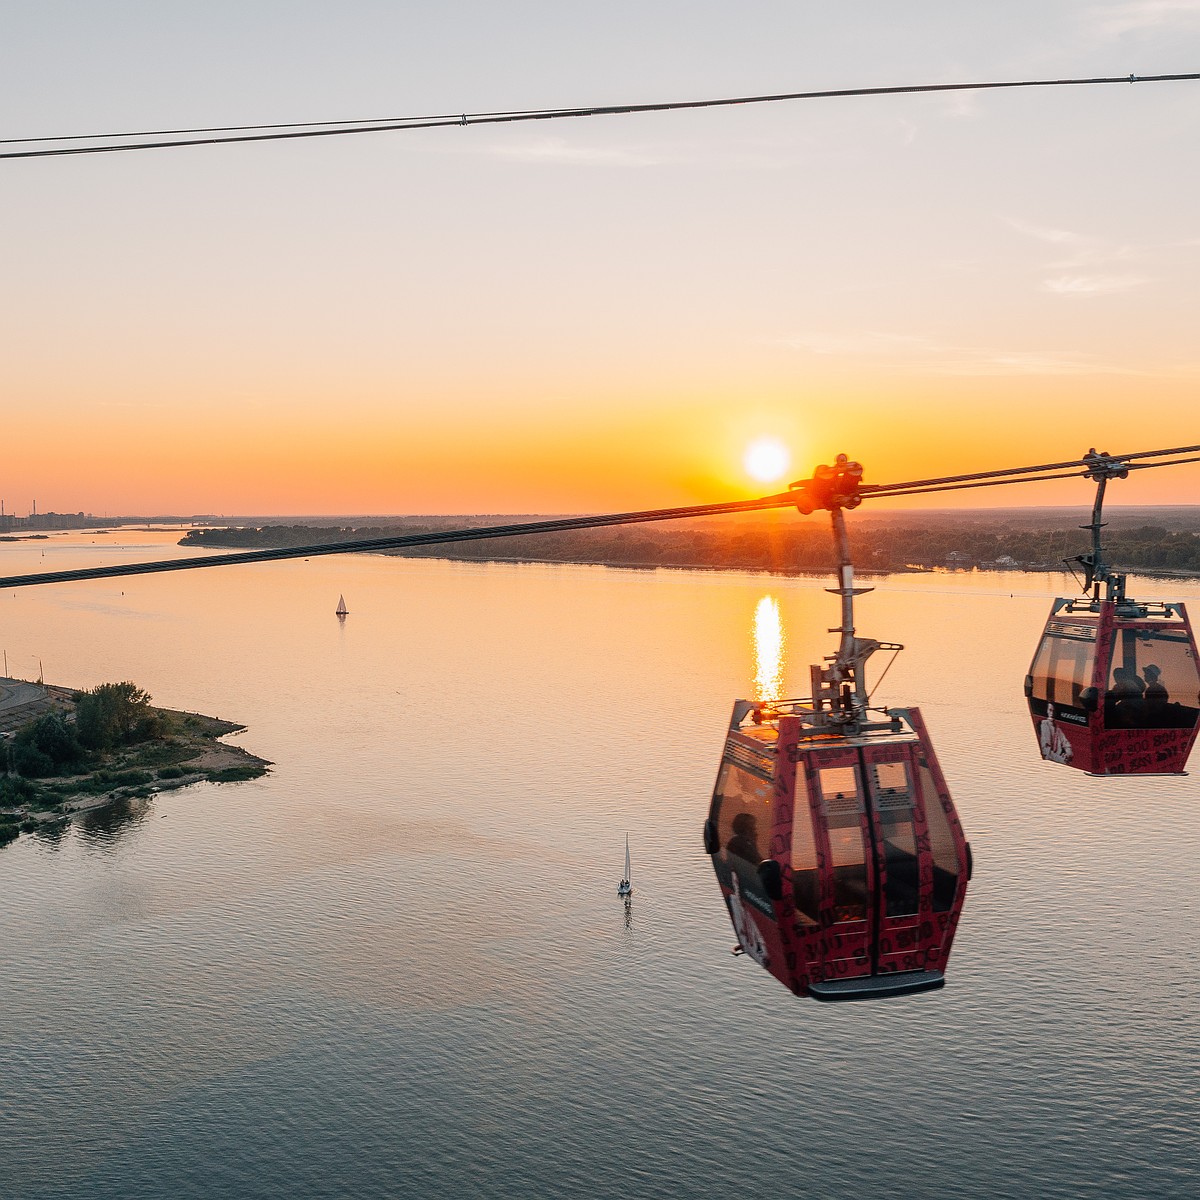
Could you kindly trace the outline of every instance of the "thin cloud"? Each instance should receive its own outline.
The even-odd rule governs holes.
[[[1009,226],[1018,232],[1038,240],[1058,245],[1065,245],[1078,244],[1085,240],[1082,235],[1069,231],[1037,226],[1011,217],[1003,218]]]
[[[494,145],[488,149],[491,155],[513,161],[588,166],[634,168],[660,165],[666,160],[647,153],[618,148],[596,148],[573,144],[562,138],[543,138],[535,141]]]
[[[849,333],[806,332],[783,339],[787,347],[820,356],[870,359],[874,366],[915,374],[962,377],[1053,376],[1076,376],[1101,374],[1138,375],[1145,372],[1096,361],[1086,356],[1068,352],[1011,350],[1006,348],[950,345],[920,336],[875,330]]]
[[[1067,275],[1043,280],[1043,289],[1053,294],[1068,296],[1095,296],[1111,294],[1143,285],[1150,281],[1146,277],[1136,276],[1102,275]]]
[[[1075,376],[1105,374],[1133,375],[1142,373],[1133,370],[1095,362],[1079,356],[1047,354],[1032,352],[967,349],[956,356],[952,351],[946,357],[923,365],[924,370],[932,374],[973,377],[1018,376]]]
[[[928,349],[933,345],[926,339],[914,336],[878,331],[863,331],[845,334],[816,332],[812,331],[786,338],[784,343],[792,348],[823,356],[872,356],[906,350]]]
[[[1011,228],[1029,238],[1058,247],[1064,252],[1062,256],[1042,264],[1043,270],[1075,274],[1092,278],[1100,277],[1096,269],[1115,264],[1142,261],[1155,247],[1116,243],[1073,231],[1043,227],[1009,217],[1004,219]],[[1108,274],[1105,278],[1114,279],[1119,277]],[[1053,292],[1061,289],[1051,286]],[[1123,276],[1128,281],[1133,277]]]
[[[1126,3],[1094,7],[1088,14],[1090,28],[1105,38],[1117,38],[1128,33],[1162,29],[1167,27],[1192,28],[1200,25],[1200,0],[1132,0]]]
[[[663,166],[709,170],[717,165],[724,170],[779,172],[794,167],[800,159],[794,146],[726,146],[717,151],[707,147],[701,148],[684,143],[658,149],[592,148],[572,144],[565,139],[547,138],[528,143],[518,142],[494,144],[476,148],[456,147],[452,152],[521,162],[632,169]],[[822,149],[816,139],[808,139],[807,162]]]
[[[975,93],[965,92],[954,92],[941,94],[937,99],[938,105],[943,111],[946,116],[957,119],[964,119],[976,117],[981,110],[978,97]]]

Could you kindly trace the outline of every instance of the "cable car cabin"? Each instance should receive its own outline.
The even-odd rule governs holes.
[[[1075,767],[1095,775],[1183,773],[1200,721],[1200,673],[1196,644],[1182,603],[1138,603],[1130,600],[1056,599],[1024,686],[1043,759]]]
[[[737,701],[704,834],[741,948],[798,995],[827,1000],[875,998],[940,988],[970,873],[970,851],[918,710],[888,710],[885,720],[857,725],[851,734],[805,724],[812,711],[795,702],[774,705],[768,713],[746,701]]]

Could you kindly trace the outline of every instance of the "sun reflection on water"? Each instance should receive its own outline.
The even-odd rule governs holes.
[[[783,690],[783,678],[785,641],[779,605],[774,597],[767,595],[761,598],[756,607],[752,634],[755,668],[755,699],[761,701],[781,698]]]

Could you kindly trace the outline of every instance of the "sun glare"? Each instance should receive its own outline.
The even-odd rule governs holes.
[[[791,461],[789,450],[779,439],[771,437],[763,437],[750,444],[744,456],[744,465],[748,474],[756,480],[764,483],[777,481],[787,474]]]

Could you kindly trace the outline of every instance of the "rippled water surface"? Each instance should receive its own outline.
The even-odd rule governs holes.
[[[1014,574],[893,577],[860,603],[860,632],[907,645],[875,699],[922,707],[975,852],[976,871],[943,991],[874,1004],[832,1006],[797,1000],[752,963],[729,955],[734,938],[699,837],[732,700],[765,687],[805,692],[808,662],[830,650],[837,611],[822,579],[532,565],[483,565],[362,556],[0,592],[0,638],[12,673],[77,687],[132,678],[162,703],[245,722],[240,742],[277,765],[259,782],[199,786],[82,820],[58,836],[24,837],[0,853],[0,1196],[18,1198],[493,1196],[1180,1196],[1200,1195],[1200,1003],[1197,778],[1101,781],[1039,762],[1020,687],[1058,579]],[[123,532],[0,545],[2,573],[178,554],[173,534]],[[629,832],[636,889],[629,922],[615,892]],[[1200,585],[1137,582],[1139,593],[1196,601]],[[352,611],[343,625],[332,614],[340,592]]]

